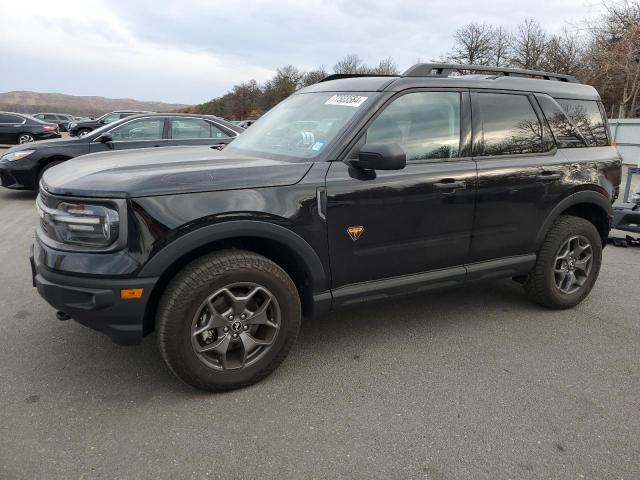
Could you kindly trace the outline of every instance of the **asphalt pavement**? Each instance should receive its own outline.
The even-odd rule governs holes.
[[[117,347],[106,337],[70,321],[61,323],[32,287],[27,256],[35,225],[34,193],[0,191],[0,479],[204,478],[255,479],[626,479],[640,479],[640,248],[606,247],[601,275],[591,295],[573,311],[548,311],[528,301],[519,285],[509,281],[470,285],[456,290],[350,308],[330,316],[304,322],[299,341],[281,367],[261,384],[226,394],[205,394],[180,383],[164,366],[152,334],[140,347]]]

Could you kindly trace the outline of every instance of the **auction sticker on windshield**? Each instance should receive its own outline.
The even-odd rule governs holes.
[[[368,97],[364,96],[352,95],[339,94],[333,96],[324,103],[327,105],[334,105],[343,106],[358,107],[366,101]]]

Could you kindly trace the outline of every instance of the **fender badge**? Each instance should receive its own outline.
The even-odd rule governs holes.
[[[353,226],[347,228],[347,232],[352,240],[355,242],[356,241],[360,238],[364,230],[364,226]]]

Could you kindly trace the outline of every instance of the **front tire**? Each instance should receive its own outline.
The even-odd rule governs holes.
[[[558,218],[549,231],[538,253],[536,263],[525,283],[525,289],[531,298],[538,303],[548,308],[555,309],[564,309],[573,307],[581,302],[590,292],[596,281],[601,267],[602,255],[602,241],[598,231],[592,223],[582,218],[563,215]]]
[[[217,392],[240,388],[258,382],[274,371],[285,358],[298,335],[301,319],[301,307],[297,290],[292,280],[278,265],[261,255],[241,250],[227,250],[206,255],[187,265],[172,279],[159,302],[156,318],[156,326],[159,349],[166,363],[176,376],[196,388]]]
[[[77,136],[79,137],[83,137],[90,133],[93,130],[89,129],[81,129],[77,132]]]

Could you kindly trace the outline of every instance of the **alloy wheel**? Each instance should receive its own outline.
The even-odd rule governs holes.
[[[571,237],[562,244],[556,255],[554,263],[554,277],[556,288],[561,292],[565,294],[572,294],[579,290],[585,283],[589,277],[591,271],[593,260],[593,252],[591,244],[587,238],[581,235]]]
[[[31,143],[31,142],[35,141],[34,137],[32,135],[28,134],[21,134],[18,139],[18,143],[21,144]]]
[[[268,352],[275,341],[281,325],[281,312],[276,298],[267,288],[254,283],[235,283],[219,289],[209,296],[200,306],[194,316],[191,327],[191,344],[199,360],[214,370],[236,370],[254,364]]]

